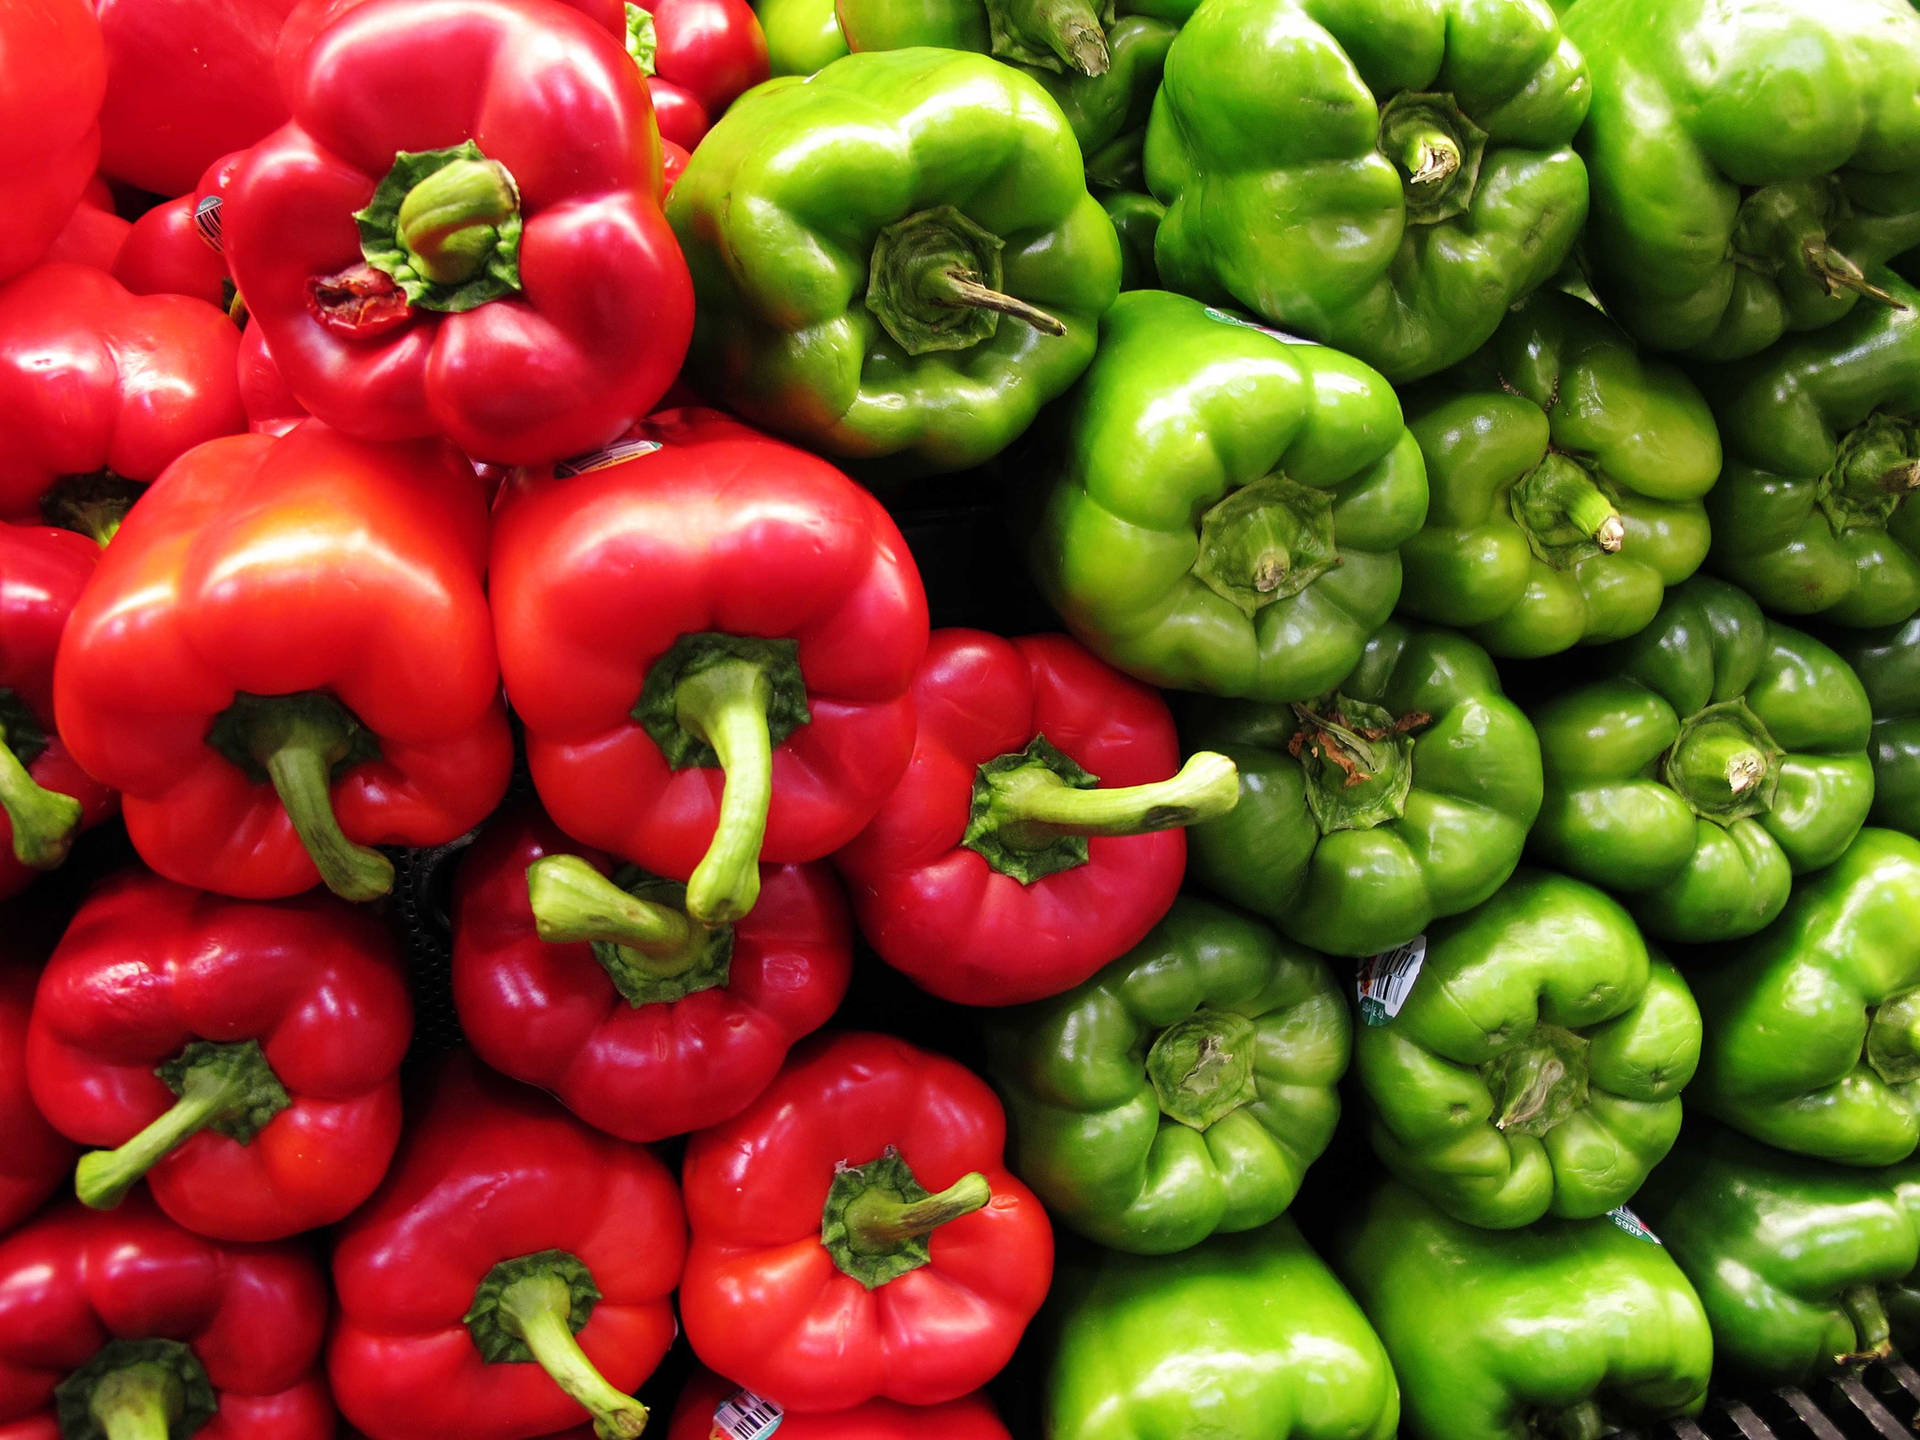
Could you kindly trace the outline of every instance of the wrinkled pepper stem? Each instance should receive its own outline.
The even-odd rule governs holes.
[[[641,1402],[617,1389],[601,1375],[579,1345],[569,1319],[574,1304],[571,1288],[563,1275],[536,1272],[507,1285],[500,1294],[496,1313],[501,1329],[519,1341],[562,1390],[592,1415],[595,1433],[603,1440],[635,1440],[645,1428],[649,1412]]]
[[[1401,147],[1399,153],[1394,157],[1406,174],[1408,182],[1415,185],[1433,184],[1451,177],[1458,170],[1461,157],[1459,147],[1452,136],[1437,128],[1408,131],[1397,138]]]
[[[1111,62],[1106,34],[1100,16],[1088,0],[987,0],[991,53],[1001,59],[1053,68],[1055,59],[1081,74],[1096,78],[1108,72]]]
[[[1588,1053],[1590,1043],[1585,1037],[1556,1026],[1541,1023],[1529,1036],[1479,1067],[1495,1105],[1490,1121],[1499,1131],[1538,1137],[1546,1134],[1588,1103],[1589,1093]]]
[[[1783,752],[1743,700],[1715,703],[1683,721],[1675,741],[1663,759],[1661,773],[1666,784],[1701,817],[1723,824],[1764,813],[1770,807]]]
[[[449,313],[463,312],[521,290],[519,262],[523,223],[519,191],[511,174],[470,140],[458,146],[423,152],[400,151],[364,209],[354,213],[366,264],[390,279],[411,306]]]
[[[1238,801],[1238,773],[1233,761],[1216,752],[1199,752],[1191,756],[1175,776],[1160,782],[1109,789],[1079,789],[1068,786],[1057,774],[1043,767],[1024,767],[994,777],[995,810],[1002,840],[1018,848],[1039,849],[1062,837],[1129,836],[1196,824],[1229,812]]]
[[[920,211],[883,228],[874,240],[865,305],[881,326],[909,355],[969,349],[995,335],[999,316],[1005,315],[1049,335],[1065,335],[1065,325],[1049,313],[1001,291],[1004,242],[950,205]]]
[[[60,866],[69,852],[82,815],[82,805],[77,798],[39,785],[9,743],[5,722],[0,719],[0,809],[5,812],[11,828],[13,854],[22,865],[38,870]]]
[[[1407,91],[1394,96],[1380,110],[1377,142],[1380,153],[1400,171],[1407,222],[1415,225],[1437,223],[1463,213],[1471,206],[1488,137],[1465,113],[1451,94]]]
[[[168,1440],[171,1427],[182,1413],[185,1397],[179,1378],[163,1366],[143,1362],[104,1375],[94,1388],[89,1409],[109,1440]]]
[[[628,893],[578,855],[555,854],[536,861],[527,870],[529,897],[540,939],[551,944],[599,942],[622,946],[639,954],[672,959],[685,950],[694,937],[695,927],[686,915]]]
[[[1587,547],[1596,545],[1601,553],[1618,553],[1625,540],[1625,525],[1616,508],[1585,467],[1564,455],[1550,454],[1512,487],[1511,508],[1536,554],[1558,569],[1593,552]]]
[[[1910,307],[1883,288],[1870,282],[1860,267],[1821,237],[1810,237],[1803,243],[1802,254],[1808,271],[1829,296],[1851,293],[1870,298],[1902,312]]]
[[[929,1236],[938,1228],[984,1208],[993,1199],[989,1181],[980,1172],[969,1173],[935,1195],[920,1185],[898,1150],[890,1145],[878,1158],[861,1165],[842,1164],[837,1168],[822,1214],[821,1243],[840,1270],[871,1290],[930,1262]]]
[[[1204,1007],[1161,1032],[1149,1049],[1144,1067],[1163,1114],[1181,1124],[1202,1131],[1258,1096],[1253,1072],[1257,1040],[1254,1022],[1241,1015]]]
[[[650,77],[656,75],[657,59],[657,28],[652,13],[629,0],[624,6],[625,22],[625,47],[643,76]]]
[[[1855,1345],[1851,1352],[1835,1357],[1835,1363],[1844,1366],[1857,1365],[1884,1358],[1892,1352],[1890,1322],[1877,1288],[1871,1285],[1857,1285],[1846,1288],[1840,1296],[1841,1304],[1853,1325],[1855,1333]]]
[[[933,304],[954,308],[978,308],[1008,316],[1044,333],[1055,336],[1065,336],[1066,326],[1052,315],[1017,298],[986,287],[979,273],[951,268],[930,274],[923,283],[923,292]]]
[[[1198,552],[1190,574],[1251,620],[1266,606],[1297,595],[1339,563],[1330,495],[1274,473],[1229,493],[1200,515]]]
[[[857,1253],[874,1254],[893,1248],[905,1240],[928,1236],[938,1227],[985,1207],[991,1199],[991,1188],[984,1175],[973,1171],[939,1192],[911,1202],[887,1195],[874,1188],[866,1191],[848,1206],[845,1217],[850,1245]]]
[[[1863,1048],[1863,1057],[1871,1069],[1888,1085],[1904,1085],[1920,1078],[1920,987],[1891,995],[1869,1009],[1867,1033]]]

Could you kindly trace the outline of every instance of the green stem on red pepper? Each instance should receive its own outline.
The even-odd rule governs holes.
[[[686,889],[632,869],[610,879],[578,855],[556,854],[543,857],[527,867],[528,897],[540,939],[553,944],[586,943],[622,997],[634,1006],[666,1002],[727,983],[734,938],[729,926],[710,927],[694,923],[684,910]],[[652,895],[635,893],[638,888],[654,891]]]
[[[6,692],[0,690],[0,806],[10,822],[13,854],[22,865],[37,869],[55,868],[66,859],[84,809],[77,798],[39,785],[28,770],[28,760],[44,748],[45,740],[31,724],[31,715]]]

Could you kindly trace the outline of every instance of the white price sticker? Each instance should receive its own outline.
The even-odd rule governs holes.
[[[1356,991],[1363,1022],[1370,1026],[1382,1026],[1398,1015],[1419,974],[1427,950],[1427,938],[1423,933],[1389,951],[1361,960],[1357,971]]]
[[[554,466],[555,478],[568,478],[609,468],[634,458],[662,449],[660,442],[629,435],[601,449],[561,461]]]
[[[780,1406],[743,1388],[717,1405],[708,1440],[763,1440],[774,1433],[781,1424],[784,1413]]]
[[[1627,1206],[1623,1205],[1607,1212],[1607,1218],[1623,1231],[1636,1238],[1661,1247],[1662,1243],[1653,1233],[1647,1225]]]

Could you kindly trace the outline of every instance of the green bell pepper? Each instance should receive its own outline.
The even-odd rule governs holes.
[[[1403,545],[1402,613],[1462,628],[1497,656],[1532,658],[1634,634],[1653,620],[1666,589],[1697,571],[1708,551],[1708,523],[1701,499],[1720,474],[1721,451],[1712,415],[1695,387],[1672,365],[1639,358],[1624,335],[1598,312],[1563,292],[1542,289],[1516,307],[1486,346],[1409,399],[1408,422],[1426,461],[1431,496],[1426,528]]]
[[[1782,915],[1756,938],[1727,947],[1716,963],[1693,976],[1706,1034],[1693,1099],[1702,1111],[1777,1148],[1853,1166],[1889,1165],[1907,1158],[1920,1140],[1920,842],[1897,831],[1868,827],[1836,863],[1799,881]]]
[[[772,76],[808,76],[849,53],[833,0],[756,0],[753,7],[765,33]]]
[[[1544,4],[1429,0],[1211,0],[1185,25],[1169,52],[1162,89],[1148,128],[1144,164],[1149,187],[1170,208],[1157,243],[1158,268],[1171,287],[1207,300],[1240,303],[1273,322],[1354,354],[1397,382],[1430,374],[1472,352],[1492,335],[1509,306],[1554,276],[1579,235],[1587,204],[1586,170],[1570,144],[1587,110],[1590,89],[1583,63]]]
[[[1837,638],[1839,652],[1860,679],[1872,708],[1873,722],[1868,752],[1874,775],[1873,805],[1869,813],[1869,823],[1920,836],[1920,620],[1919,616],[1903,625],[1878,631],[1850,632]]]
[[[1144,1258],[1110,1253],[1061,1267],[1052,1304],[1059,1334],[1047,1382],[1047,1440],[1142,1440],[1146,1437],[1232,1437],[1236,1440],[1390,1440],[1399,1419],[1399,1391],[1384,1349],[1358,1307],[1289,1220],[1283,1218],[1260,1230],[1215,1238],[1177,1255]]]
[[[1361,971],[1363,1023],[1354,1039],[1354,1071],[1369,1108],[1373,1147],[1387,1168],[1455,1218],[1484,1228],[1513,1229],[1548,1215],[1576,1219],[1598,1216],[1628,1200],[1673,1143],[1681,1122],[1680,1092],[1696,1072],[1703,1034],[1700,1013],[1676,970],[1649,952],[1628,914],[1600,891],[1551,872],[1522,871],[1482,907],[1434,925],[1423,945],[1394,952],[1395,965]]]
[[[1695,1285],[1711,1322],[1719,1366],[1733,1378],[1772,1385],[1797,1383],[1887,1354],[1895,1327],[1910,1339],[1920,1314],[1920,1164],[1881,1170],[1847,1169],[1769,1149],[1718,1127],[1689,1127],[1686,1142],[1654,1172],[1634,1205]]]
[[[1154,262],[1154,239],[1166,209],[1148,195],[1127,190],[1106,190],[1098,196],[1120,239],[1122,260],[1121,292],[1156,288],[1159,284]]]
[[[1593,658],[1603,677],[1534,708],[1545,771],[1545,800],[1529,843],[1536,857],[1622,896],[1644,929],[1661,938],[1701,943],[1752,934],[1770,922],[1786,904],[1792,876],[1833,863],[1867,818],[1875,783],[1867,753],[1872,714],[1860,683],[1837,654],[1805,634],[1767,621],[1749,596],[1717,580],[1699,576],[1672,590],[1650,628]]]
[[[1086,188],[1079,151],[1057,106],[1032,79],[981,55],[916,49],[846,56],[809,79],[772,80],[741,97],[707,134],[672,191],[667,211],[694,277],[697,311],[689,364],[709,393],[749,419],[829,455],[869,459],[899,455],[902,470],[952,471],[987,461],[1020,435],[1045,403],[1073,383],[1093,356],[1099,318],[1118,292],[1119,249],[1113,226]]]
[[[1154,1254],[1186,1249],[1215,1232],[1261,1227],[1284,1212],[1333,1133],[1340,1109],[1336,1087],[1350,1056],[1350,1027],[1346,1004],[1325,961],[1235,911],[1184,896],[1140,944],[1072,992],[989,1018],[989,1071],[1007,1105],[1012,1128],[1012,1165],[1057,1219],[1108,1248]]]
[[[1592,176],[1592,208],[1584,248],[1594,286],[1613,317],[1648,345],[1720,360],[1754,354],[1789,330],[1815,330],[1833,323],[1875,286],[1864,273],[1920,241],[1920,32],[1909,0],[1584,0],[1565,13],[1565,30],[1586,56],[1593,80],[1593,106],[1577,143]]]
[[[1281,701],[1310,699],[1339,682],[1356,664],[1369,636],[1390,614],[1400,589],[1399,545],[1418,530],[1428,502],[1423,466],[1391,386],[1359,362],[1323,346],[1287,342],[1247,320],[1164,291],[1123,294],[1101,323],[1099,356],[1059,415],[1054,476],[1040,494],[1029,556],[1038,585],[1076,637],[1108,662],[1156,685]]]
[[[1769,610],[1857,627],[1897,624],[1920,610],[1920,506],[1908,498],[1920,483],[1920,292],[1883,270],[1877,276],[1905,309],[1865,304],[1825,330],[1789,337],[1750,360],[1704,378],[1726,450],[1725,470],[1706,501],[1714,537],[1708,567],[1749,591]]]
[[[1700,1301],[1672,1257],[1629,1216],[1543,1222],[1526,1229],[1488,1232],[1449,1219],[1402,1185],[1381,1186],[1331,1246],[1330,1256],[1378,1330],[1404,1386],[1406,1440],[1592,1440],[1641,1423],[1700,1411],[1712,1366],[1713,1338]]]
[[[1542,796],[1537,742],[1525,715],[1502,694],[1494,666],[1483,650],[1458,634],[1388,622],[1370,638],[1356,668],[1330,693],[1306,703],[1273,705],[1250,701],[1201,701],[1187,708],[1184,740],[1230,755],[1240,770],[1240,801],[1228,815],[1188,830],[1191,877],[1218,893],[1266,916],[1294,940],[1339,955],[1372,955],[1410,939],[1438,916],[1459,913],[1489,898],[1514,870]]]

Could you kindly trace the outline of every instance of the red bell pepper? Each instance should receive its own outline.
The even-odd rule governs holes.
[[[99,25],[87,0],[13,0],[0,9],[0,133],[7,138],[0,164],[0,283],[14,278],[41,261],[93,179],[100,150],[99,116],[107,82],[106,58]]]
[[[1112,669],[1065,636],[1041,635],[1009,640],[970,629],[936,631],[912,688],[919,729],[908,772],[864,832],[834,858],[848,882],[860,931],[883,959],[941,998],[980,1006],[1018,1003],[1064,992],[1137,943],[1171,906],[1185,871],[1185,826],[1231,810],[1239,795],[1233,762],[1209,751],[1193,755],[1182,768],[1174,722],[1157,692]]]
[[[235,151],[212,162],[192,189],[145,212],[134,224],[112,268],[116,278],[136,294],[189,294],[232,314],[234,291],[224,254],[222,219],[225,193],[245,151]]]
[[[244,898],[289,896],[322,882],[347,899],[368,899],[391,888],[392,866],[371,844],[440,845],[467,831],[499,803],[513,762],[483,584],[487,520],[481,488],[464,458],[437,442],[370,446],[310,420],[280,438],[248,434],[206,443],[174,464],[131,512],[69,620],[55,668],[55,708],[63,738],[87,773],[121,790],[129,835],[149,866],[172,880]]]
[[[673,186],[684,171],[691,157],[687,150],[672,141],[663,139],[662,144],[664,181],[666,192],[670,194]]]
[[[248,418],[248,429],[255,434],[283,435],[309,416],[286,385],[284,377],[267,347],[263,333],[258,326],[247,327],[241,338],[238,369],[239,390]]]
[[[645,1424],[646,1408],[630,1396],[663,1356],[676,1333],[669,1296],[680,1276],[685,1250],[684,1214],[671,1175],[649,1151],[589,1129],[545,1096],[458,1059],[435,1076],[423,1113],[411,1117],[400,1155],[383,1189],[339,1230],[332,1269],[341,1310],[329,1347],[329,1371],[342,1413],[373,1440],[525,1440],[592,1418],[604,1440],[632,1440]]]
[[[453,990],[462,1028],[479,1057],[503,1073],[550,1091],[587,1123],[631,1141],[652,1141],[710,1126],[739,1112],[773,1080],[791,1044],[828,1021],[847,991],[851,968],[851,926],[837,880],[825,863],[765,868],[759,904],[737,924],[710,928],[692,923],[683,908],[684,888],[570,843],[534,805],[499,816],[463,858],[454,894]]]
[[[0,290],[0,520],[43,520],[77,529],[104,543],[113,534],[133,495],[181,454],[204,441],[245,429],[237,382],[238,333],[220,310],[195,299],[172,295],[135,296],[111,276],[88,267],[48,263]]]
[[[54,724],[53,679],[56,654],[64,626],[98,562],[99,547],[83,536],[55,528],[0,525],[0,900],[25,888],[39,872],[63,862],[76,835],[113,814],[117,796],[81,770]]]
[[[826,462],[706,410],[679,410],[652,417],[624,442],[628,459],[514,475],[496,506],[490,588],[507,692],[525,726],[533,779],[547,810],[566,833],[669,878],[688,880],[688,913],[708,924],[738,919],[753,906],[760,862],[797,863],[824,857],[856,834],[902,773],[912,746],[912,707],[906,691],[927,639],[927,607],[917,570],[896,526],[879,503]]]
[[[136,870],[118,876],[94,893],[75,915],[41,978],[27,1044],[31,1087],[43,1115],[72,1140],[101,1147],[80,1159],[75,1188],[86,1205],[112,1209],[145,1177],[161,1209],[184,1228],[224,1240],[270,1241],[336,1222],[364,1201],[383,1178],[401,1127],[398,1068],[411,1037],[411,1004],[395,943],[377,919],[322,893],[271,903],[225,900]]]
[[[232,184],[224,231],[233,278],[297,396],[315,416],[375,440],[443,434],[476,459],[515,464],[545,463],[610,442],[651,407],[677,374],[692,331],[692,282],[664,214],[659,144],[645,88],[616,41],[556,0],[373,0],[338,17],[306,50],[289,93],[293,122],[250,151]]]
[[[987,1382],[1004,1366],[1048,1291],[1053,1237],[1041,1204],[1004,1166],[1005,1119],[1000,1103],[983,1081],[952,1061],[879,1034],[844,1034],[808,1041],[758,1100],[737,1118],[691,1138],[682,1175],[693,1238],[679,1298],[688,1337],[702,1362],[791,1411],[840,1411],[878,1397],[924,1406],[953,1400]]]
[[[132,228],[131,224],[117,214],[110,189],[103,178],[96,176],[88,184],[80,200],[46,253],[46,261],[84,265],[97,269],[111,271]]]
[[[766,38],[757,17],[746,0],[656,0],[644,7],[627,0],[622,7],[627,49],[647,77],[661,137],[691,151],[717,118],[744,91],[770,77]]]
[[[16,1440],[155,1440],[191,1436],[198,1440],[333,1440],[337,1417],[317,1362],[329,1303],[318,1259],[303,1244],[235,1245],[194,1235],[167,1220],[144,1195],[117,1211],[103,1214],[69,1203],[45,1213],[0,1243],[0,1434]]]
[[[782,1417],[778,1429],[780,1440],[1012,1440],[985,1394],[975,1394],[937,1406],[921,1407],[903,1405],[887,1400],[872,1400],[847,1410],[818,1414],[795,1414]],[[741,1386],[702,1370],[682,1389],[666,1440],[709,1440],[715,1433],[715,1417],[721,1406],[739,1394]]]
[[[0,939],[0,1234],[13,1229],[34,1212],[59,1186],[71,1169],[76,1148],[47,1122],[33,1102],[29,1089],[26,1042],[33,997],[40,970],[38,960],[12,930],[19,917],[0,913],[6,939]]]
[[[287,109],[272,71],[275,44],[293,0],[95,0],[107,54],[108,87],[101,113],[101,170],[153,194],[177,195],[193,186],[202,171],[219,157],[253,144],[287,120]]]

